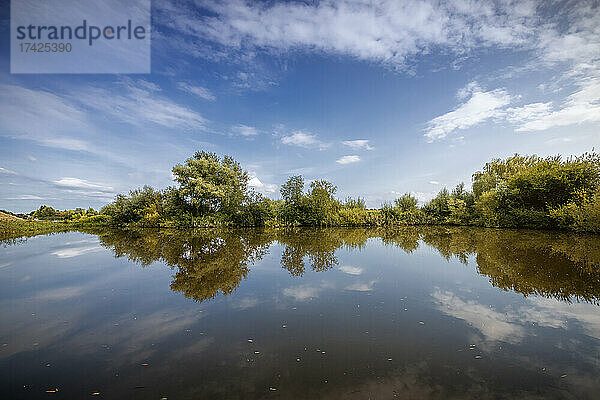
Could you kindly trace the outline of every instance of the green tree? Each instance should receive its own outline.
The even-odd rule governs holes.
[[[144,186],[143,188],[130,191],[128,195],[118,194],[114,202],[104,207],[101,212],[111,217],[111,224],[125,224],[135,222],[143,222],[148,225],[156,225],[160,223],[163,215],[162,204],[162,194],[149,186]]]
[[[220,213],[230,217],[236,213],[244,200],[248,182],[248,175],[234,159],[228,156],[221,158],[215,154],[202,151],[196,153],[183,164],[176,165],[172,170],[175,180],[179,186],[178,190],[194,216],[202,216],[214,213]]]
[[[304,181],[301,175],[291,177],[281,186],[280,191],[284,202],[283,215],[284,222],[290,224],[299,223],[301,219],[301,215],[303,211],[305,200],[303,192],[304,188]]]
[[[42,205],[40,208],[33,213],[33,218],[41,220],[47,220],[54,219],[57,215],[57,210],[49,206]]]
[[[514,227],[556,227],[556,221],[551,215],[551,210],[559,209],[569,203],[576,205],[580,204],[578,193],[594,193],[600,186],[600,162],[599,155],[595,153],[586,153],[581,156],[564,160],[559,156],[543,158],[536,156],[524,156],[516,155],[505,160],[495,160],[485,165],[482,171],[473,174],[473,190],[480,221],[483,225]]]
[[[303,220],[305,224],[318,226],[331,224],[339,207],[339,203],[334,196],[338,187],[325,180],[316,180],[311,182],[310,187],[310,191],[307,197],[307,215],[304,216]]]
[[[427,203],[422,209],[426,216],[428,216],[435,223],[445,223],[448,217],[450,217],[451,212],[449,204],[451,198],[450,194],[446,188],[443,188],[437,195],[437,196]]]
[[[395,199],[394,203],[394,207],[400,212],[414,212],[418,207],[418,199],[408,193],[406,193],[399,198]]]

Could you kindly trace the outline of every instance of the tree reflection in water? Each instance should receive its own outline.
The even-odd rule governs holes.
[[[466,264],[471,257],[475,259],[478,272],[489,277],[490,283],[497,287],[527,295],[534,294],[566,301],[585,301],[597,304],[600,298],[600,236],[565,233],[517,230],[502,230],[462,227],[402,227],[394,229],[345,229],[341,228],[265,230],[253,229],[233,230],[116,230],[97,232],[103,245],[113,250],[117,257],[125,257],[144,266],[159,260],[175,269],[171,289],[197,301],[212,299],[220,293],[226,295],[231,294],[247,276],[250,266],[262,258],[274,242],[282,244],[281,266],[295,276],[302,276],[308,267],[317,272],[327,271],[337,265],[336,251],[341,248],[358,251],[365,246],[368,239],[380,240],[385,246],[397,247],[409,254],[424,244],[434,248],[446,259],[455,258]]]

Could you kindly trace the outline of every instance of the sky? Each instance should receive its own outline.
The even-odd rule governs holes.
[[[117,195],[147,184],[159,189],[173,185],[171,168],[200,150],[233,156],[251,176],[250,186],[269,197],[279,199],[279,188],[290,176],[300,174],[307,180],[326,179],[338,186],[338,198],[361,196],[373,208],[408,191],[424,203],[442,188],[471,182],[471,174],[493,159],[519,154],[574,156],[600,147],[600,1],[425,0],[400,2],[394,0],[284,1],[152,1],[151,74],[10,74],[10,2],[0,0],[0,209],[26,213],[44,204],[60,209],[102,207]]]

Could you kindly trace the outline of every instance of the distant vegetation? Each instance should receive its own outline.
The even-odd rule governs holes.
[[[486,164],[482,170],[473,174],[472,191],[461,184],[452,190],[442,189],[435,198],[420,207],[416,198],[407,193],[376,210],[368,210],[361,198],[340,201],[335,197],[337,187],[325,180],[314,180],[307,186],[301,176],[291,176],[281,187],[281,200],[271,200],[248,188],[248,174],[230,157],[220,158],[213,153],[199,152],[184,163],[173,168],[176,185],[160,192],[147,186],[117,197],[116,201],[102,209],[101,213],[109,216],[111,225],[138,224],[144,226],[170,225],[191,226],[370,226],[427,224],[472,225],[495,227],[525,227],[600,232],[600,156],[594,152],[564,160],[560,157],[514,156],[505,160],[495,160]]]
[[[577,231],[600,232],[600,156],[594,152],[571,158],[527,156],[516,155],[504,160],[493,160],[472,175],[472,190],[467,189],[462,183],[452,190],[442,189],[436,197],[421,206],[415,197],[408,193],[376,209],[367,209],[362,198],[349,198],[342,201],[336,198],[337,187],[325,180],[314,180],[307,186],[302,176],[291,176],[281,187],[279,200],[271,200],[254,191],[248,186],[249,176],[234,159],[205,152],[197,152],[194,156],[172,169],[175,185],[159,191],[147,186],[119,196],[97,214],[93,209],[85,210],[58,211],[44,205],[29,217],[40,220],[66,220],[84,224],[104,224],[114,226],[169,226],[173,227],[230,226],[382,226],[405,225],[469,225],[493,227],[560,229]]]

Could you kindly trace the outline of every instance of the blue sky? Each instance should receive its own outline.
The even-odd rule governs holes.
[[[326,178],[338,186],[338,197],[362,196],[372,208],[407,191],[426,201],[444,186],[451,187],[462,181],[469,184],[471,174],[489,160],[518,153],[570,156],[600,146],[600,6],[597,1],[367,1],[359,0],[288,2],[202,1],[152,1],[152,74],[94,75],[10,74],[9,45],[9,2],[2,0],[0,19],[0,192],[0,208],[26,212],[45,204],[58,208],[101,207],[118,194],[146,184],[159,188],[172,184],[171,168],[200,149],[231,155],[251,174],[253,187],[270,197],[279,197],[279,187],[290,175],[301,174],[307,179]]]

